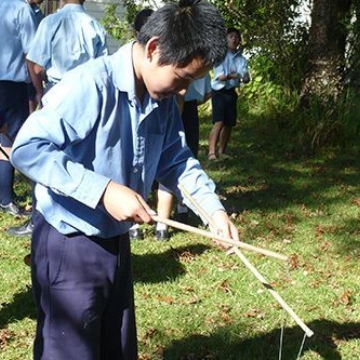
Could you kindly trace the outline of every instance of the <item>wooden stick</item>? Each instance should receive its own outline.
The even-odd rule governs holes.
[[[277,301],[281,306],[293,319],[304,331],[308,337],[311,337],[314,333],[299,317],[293,310],[273,288],[258,271],[248,260],[237,247],[233,247],[232,249],[245,265]]]
[[[292,309],[264,278],[242,253],[236,246],[233,246],[230,251],[236,254],[241,260],[244,264],[270,293],[275,299],[282,307],[304,331],[308,337],[311,337],[314,333],[299,317]],[[215,227],[215,224],[212,219],[196,201],[186,190],[186,189],[179,185],[179,188],[184,195],[196,208],[199,212],[209,223],[213,227]]]
[[[209,231],[204,230],[172,220],[160,217],[156,215],[152,215],[152,219],[157,222],[159,222],[164,224],[181,230],[186,231],[212,239],[216,240],[220,242],[240,247],[244,249],[248,250],[268,256],[285,261],[288,261],[288,257],[268,250],[264,249],[245,243],[224,237],[216,234]]]

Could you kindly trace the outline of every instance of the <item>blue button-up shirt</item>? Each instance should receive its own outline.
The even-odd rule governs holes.
[[[213,69],[214,73],[214,77],[211,85],[213,90],[230,89],[235,88],[240,86],[241,80],[239,79],[234,79],[223,81],[218,80],[219,75],[224,75],[226,76],[234,72],[238,74],[242,77],[249,74],[248,64],[247,61],[240,51],[234,52],[228,51],[223,62],[217,66]]]
[[[16,137],[11,156],[14,166],[27,176],[37,182],[36,188],[37,208],[51,225],[64,234],[80,232],[105,238],[125,233],[131,225],[129,222],[119,222],[112,218],[99,203],[106,186],[110,180],[130,187],[146,198],[150,192],[155,178],[179,196],[181,195],[176,185],[180,183],[210,215],[223,208],[218,198],[214,193],[214,184],[200,168],[199,162],[191,157],[191,153],[186,144],[181,120],[175,99],[171,98],[156,102],[146,95],[141,106],[135,95],[135,82],[131,51],[132,44],[126,44],[115,55],[102,57],[91,61],[67,73],[64,78],[45,95],[43,109],[33,113],[27,120]]]
[[[202,103],[206,94],[211,93],[211,79],[209,74],[206,74],[204,77],[193,81],[189,86],[184,97],[185,102],[186,101],[192,101],[196,100],[197,102]]]
[[[28,59],[41,66],[45,69],[48,80],[53,83],[57,83],[67,71],[72,69],[79,65],[84,63],[90,59],[104,55],[108,53],[106,41],[106,32],[102,26],[93,18],[86,13],[83,6],[78,4],[66,4],[61,10],[44,18],[40,24],[36,36],[27,56]]]
[[[21,0],[0,0],[0,80],[4,80],[18,82],[30,82],[30,80],[25,61],[25,55],[29,50],[30,45],[36,33],[36,20],[33,12],[28,4]]]

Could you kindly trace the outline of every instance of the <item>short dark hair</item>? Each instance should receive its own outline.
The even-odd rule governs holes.
[[[211,66],[216,65],[223,61],[227,50],[226,37],[226,29],[224,21],[218,9],[206,1],[200,0],[181,0],[177,3],[168,3],[158,10],[154,12],[151,17],[141,29],[138,38],[139,43],[145,46],[151,37],[157,36],[160,52],[159,65],[171,64],[181,67],[187,66],[194,58],[198,57],[202,59],[205,66]]]
[[[142,27],[146,22],[150,16],[151,16],[154,11],[154,10],[147,8],[138,12],[135,17],[134,22],[134,27],[135,31],[140,32],[140,31]]]
[[[237,28],[233,27],[228,27],[227,30],[227,35],[234,32],[237,33],[237,34],[241,40],[241,34],[239,30]]]

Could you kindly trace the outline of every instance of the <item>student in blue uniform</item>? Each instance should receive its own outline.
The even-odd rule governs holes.
[[[226,151],[232,129],[236,125],[237,115],[237,96],[236,89],[242,83],[249,83],[250,77],[247,61],[243,55],[240,47],[241,41],[241,33],[235,28],[228,28],[227,33],[227,37],[228,51],[224,60],[220,65],[214,67],[214,78],[212,82],[212,87],[213,91],[212,98],[212,117],[213,127],[210,133],[209,140],[209,151],[208,156],[209,160],[217,160],[216,147],[218,144],[218,155],[221,157],[227,157]]]
[[[27,56],[28,64],[31,77],[39,98],[43,96],[43,90],[42,81],[38,81],[40,73],[47,83],[46,88],[49,89],[61,79],[66,72],[91,59],[108,54],[108,50],[106,40],[106,31],[99,22],[86,13],[83,4],[85,0],[63,0],[64,4],[60,11],[47,16],[40,24],[34,41]]]
[[[91,59],[108,54],[106,39],[106,33],[103,27],[93,18],[86,13],[83,6],[83,0],[64,0],[64,5],[61,10],[44,18],[40,24],[33,42],[27,55],[28,66],[32,82],[36,90],[36,102],[40,102],[44,92],[43,86],[44,80],[46,83],[46,92],[63,77],[66,72],[86,62]],[[27,236],[31,235],[33,228],[33,223],[31,219],[23,225],[9,228],[7,232],[11,235],[16,236]],[[36,199],[32,197],[33,209],[35,206]]]
[[[30,80],[25,61],[25,56],[36,33],[36,24],[35,17],[29,5],[25,2],[21,0],[0,0],[0,105],[6,127],[0,134],[0,143],[1,147],[8,155],[11,151],[12,141],[16,136],[18,131],[29,115],[29,104],[27,86]],[[21,215],[23,212],[16,203],[14,189],[14,169],[6,156],[0,152],[0,211],[15,215]]]
[[[237,229],[231,222],[214,190],[215,186],[202,169],[180,137],[183,127],[174,95],[184,94],[191,81],[204,76],[214,65],[222,61],[226,51],[224,22],[218,10],[207,2],[199,0],[182,0],[178,3],[168,3],[153,14],[141,30],[137,41],[122,46],[117,53],[90,61],[69,72],[43,98],[44,107],[30,116],[19,133],[14,145],[11,160],[18,169],[36,182],[37,211],[34,221],[31,249],[32,284],[38,312],[34,359],[80,359],[84,360],[107,359],[137,360],[137,349],[130,247],[128,231],[132,222],[151,223],[153,213],[146,200],[155,179],[166,186],[181,199],[180,183],[208,213],[217,225],[215,230],[230,238],[238,239]]]

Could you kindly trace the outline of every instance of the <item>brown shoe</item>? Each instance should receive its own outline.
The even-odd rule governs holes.
[[[31,254],[29,254],[24,257],[24,262],[27,266],[31,266]]]

